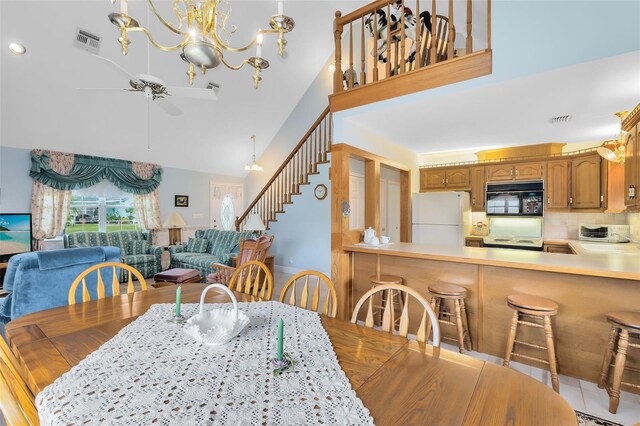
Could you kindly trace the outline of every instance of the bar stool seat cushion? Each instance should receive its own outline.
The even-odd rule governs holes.
[[[635,329],[640,332],[640,312],[620,311],[612,312],[607,314],[607,320],[609,321],[625,327]]]
[[[509,295],[507,298],[509,304],[513,306],[535,311],[547,312],[558,311],[558,305],[553,301],[542,297],[527,295],[519,294],[517,295]]]
[[[370,282],[375,285],[399,284],[401,285],[403,281],[402,277],[390,275],[382,275],[378,276],[373,274],[370,278]]]
[[[463,287],[457,285],[444,283],[438,283],[429,286],[428,291],[433,294],[437,294],[449,296],[466,296],[466,289]]]

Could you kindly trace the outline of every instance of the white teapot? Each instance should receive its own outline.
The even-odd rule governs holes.
[[[364,231],[364,240],[363,238],[364,243],[369,244],[371,244],[374,238],[376,238],[376,231],[370,227]]]

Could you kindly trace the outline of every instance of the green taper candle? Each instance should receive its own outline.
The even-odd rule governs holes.
[[[279,318],[278,321],[277,343],[277,361],[281,361],[283,357],[283,330],[284,324],[282,318]]]
[[[181,286],[178,286],[177,290],[176,291],[176,302],[175,313],[176,317],[179,317],[180,315],[181,295]]]

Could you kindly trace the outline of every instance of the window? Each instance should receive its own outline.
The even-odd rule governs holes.
[[[222,201],[220,215],[222,228],[225,230],[230,230],[234,229],[235,223],[235,215],[233,203],[231,195],[225,195]]]
[[[120,230],[136,230],[140,229],[137,223],[134,206],[133,195],[124,192],[113,186],[106,191],[103,185],[99,185],[90,188],[72,191],[70,212],[66,222],[65,233],[68,234],[76,232],[96,231],[105,232]]]

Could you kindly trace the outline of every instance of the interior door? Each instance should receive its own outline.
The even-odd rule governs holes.
[[[387,234],[382,234],[389,236],[392,242],[400,242],[400,197],[401,199],[400,183],[389,181],[387,187],[387,216],[386,214],[387,222]]]
[[[350,206],[349,225],[349,230],[360,230],[364,229],[365,215],[364,205],[365,199],[365,183],[364,176],[356,173],[350,173],[349,180],[349,202]]]
[[[380,202],[379,206],[380,210],[380,231],[379,235],[388,235],[388,202],[387,198],[388,188],[388,180],[384,179],[380,179]]]
[[[238,183],[218,182],[210,182],[210,226],[215,229],[230,230],[235,230],[235,220],[242,213],[244,208],[243,197],[243,184]]]

